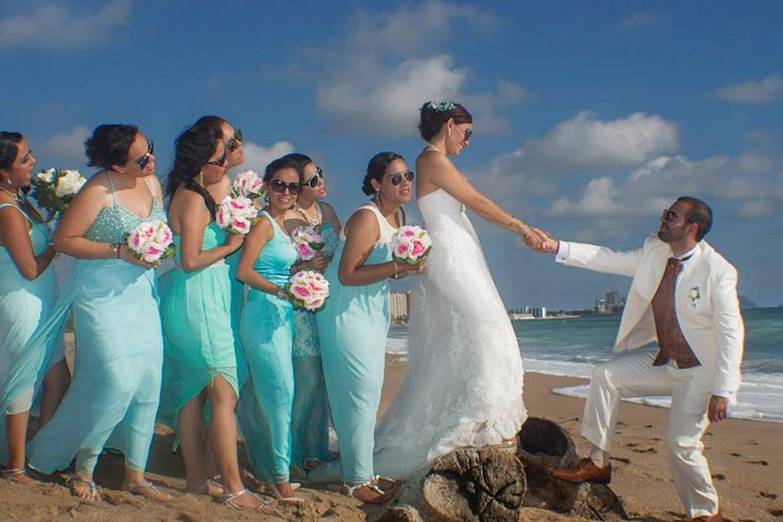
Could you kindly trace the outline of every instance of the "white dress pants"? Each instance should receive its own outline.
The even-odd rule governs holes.
[[[712,390],[702,384],[703,379],[695,379],[695,374],[706,370],[701,366],[679,370],[673,362],[662,366],[652,366],[655,354],[647,351],[624,353],[611,361],[596,367],[593,373],[582,421],[582,435],[603,451],[609,453],[616,423],[620,400],[626,398],[659,395],[671,395],[672,399],[667,434],[668,460],[674,485],[690,517],[709,516],[718,512],[718,498],[703,450],[702,437],[709,424],[706,411]]]

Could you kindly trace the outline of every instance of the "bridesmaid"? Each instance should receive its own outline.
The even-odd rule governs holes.
[[[216,202],[229,194],[224,184],[228,160],[220,129],[209,126],[194,126],[181,134],[176,141],[174,165],[167,178],[167,193],[170,197],[169,220],[178,247],[177,267],[161,277],[161,316],[165,337],[164,382],[159,419],[177,427],[186,469],[187,491],[210,494],[203,456],[204,438],[203,408],[208,397],[211,404],[209,431],[212,451],[224,485],[220,501],[233,507],[257,508],[269,505],[244,488],[240,478],[237,456],[237,434],[234,413],[238,391],[234,336],[231,325],[231,294],[228,270],[224,258],[239,248],[243,236],[226,233],[215,224]]]
[[[166,220],[160,185],[155,176],[153,145],[134,125],[99,125],[85,142],[88,164],[102,169],[87,182],[65,212],[55,238],[55,248],[79,260],[57,303],[52,317],[33,339],[33,347],[50,342],[54,333],[61,329],[70,308],[73,315],[74,330],[78,345],[75,358],[73,381],[53,419],[39,431],[31,443],[30,466],[48,474],[67,468],[75,458],[75,470],[69,482],[73,494],[93,503],[100,500],[93,479],[93,472],[104,445],[119,449],[125,456],[124,490],[155,499],[169,498],[144,478],[159,399],[163,348],[154,271],[154,265],[138,260],[127,248],[123,238],[144,220]]]
[[[320,346],[315,314],[300,310],[295,310],[295,333],[293,354],[294,376],[294,397],[292,417],[292,463],[295,469],[305,472],[314,469],[329,458],[328,443],[329,412],[324,381]],[[323,250],[313,260],[297,262],[292,268],[292,272],[303,270],[324,270],[334,254],[341,227],[339,220],[333,208],[322,200],[328,193],[322,169],[304,154],[293,153],[286,156],[295,160],[304,172],[304,182],[294,207],[286,213],[285,225],[289,234],[299,226],[318,226],[325,242]]]
[[[374,428],[384,376],[385,347],[389,324],[389,278],[396,279],[424,271],[424,263],[414,266],[398,264],[392,260],[390,242],[396,229],[403,224],[401,205],[410,201],[412,189],[413,175],[400,155],[392,152],[382,152],[375,155],[369,162],[362,190],[374,198],[351,215],[346,223],[335,257],[326,274],[330,284],[330,295],[324,309],[316,315],[320,339],[327,391],[340,451],[340,471],[346,493],[366,503],[384,503],[398,486],[390,480],[380,480],[373,473]],[[325,464],[308,475],[313,480],[332,480],[336,473],[335,464]]]
[[[48,268],[57,253],[49,241],[49,231],[36,209],[27,201],[24,191],[30,184],[30,179],[35,160],[27,141],[22,134],[14,132],[0,132],[0,340],[0,409],[5,415],[0,420],[0,461],[5,465],[0,471],[0,476],[22,483],[35,482],[25,474],[25,448],[28,418],[42,364],[30,365],[28,371],[13,382],[8,378],[22,349],[37,327],[50,315],[56,298],[57,286],[53,269]],[[55,357],[44,357],[56,361],[44,376],[41,406],[41,423],[45,424],[54,413],[71,379],[61,350]]]
[[[272,490],[278,499],[287,502],[304,502],[301,498],[295,496],[295,485],[290,484],[291,442],[291,419],[294,390],[294,378],[292,357],[294,330],[294,312],[284,289],[289,277],[290,268],[297,258],[297,253],[291,240],[284,227],[285,215],[295,202],[302,182],[302,173],[297,162],[289,158],[280,158],[268,164],[264,177],[268,201],[259,221],[246,236],[238,267],[238,278],[251,287],[241,314],[240,335],[250,373],[249,381],[241,391],[238,413],[248,452],[253,473],[262,481],[273,484]]]

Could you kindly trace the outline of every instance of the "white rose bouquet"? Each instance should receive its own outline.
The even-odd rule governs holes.
[[[34,175],[31,181],[33,188],[31,195],[37,202],[39,206],[47,211],[47,222],[52,221],[58,213],[62,214],[67,208],[71,200],[86,182],[85,178],[76,170],[51,168]]]
[[[249,170],[241,173],[236,177],[232,184],[232,191],[234,196],[240,196],[254,200],[263,197],[265,193],[263,182],[260,176],[254,170]]]
[[[166,223],[162,221],[156,220],[154,221],[145,221],[136,226],[128,235],[126,241],[129,250],[140,260],[150,263],[155,263],[161,260],[174,256],[176,252],[176,246],[173,242],[173,233]]]
[[[329,295],[329,284],[325,277],[320,273],[315,271],[299,271],[291,277],[287,286],[286,291],[292,304],[297,308],[313,312],[318,311],[324,304]]]
[[[230,233],[241,234],[243,235],[248,233],[252,225],[258,221],[258,211],[255,207],[251,199],[240,195],[234,197],[228,196],[223,199],[218,207],[216,215],[216,224],[222,229]]]
[[[392,253],[394,261],[402,264],[415,265],[428,255],[432,247],[432,242],[430,236],[423,228],[416,226],[402,226],[397,231],[392,238],[391,244],[393,252]]]
[[[325,245],[325,241],[323,237],[316,226],[300,226],[292,231],[291,236],[301,260],[306,261],[313,259],[317,253],[323,249]]]

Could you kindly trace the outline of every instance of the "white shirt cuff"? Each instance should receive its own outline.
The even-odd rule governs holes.
[[[559,241],[558,249],[556,254],[555,261],[559,263],[565,263],[570,256],[570,243],[563,241]]]

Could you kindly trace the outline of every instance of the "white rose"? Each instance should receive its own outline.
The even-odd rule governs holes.
[[[36,175],[37,178],[42,181],[51,184],[54,180],[55,172],[55,168],[50,168],[43,171]]]
[[[60,198],[75,195],[86,181],[77,170],[63,170],[63,172],[57,180],[55,191],[56,195]]]

